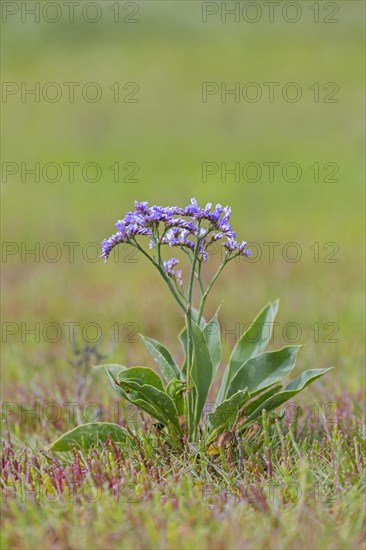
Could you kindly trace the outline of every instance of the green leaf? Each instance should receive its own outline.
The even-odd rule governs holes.
[[[284,387],[280,384],[270,388],[270,389],[264,392],[255,399],[254,399],[247,404],[245,408],[245,416],[248,416],[258,407],[266,400],[270,397],[275,394]]]
[[[152,404],[151,404],[144,399],[142,399],[136,391],[141,387],[138,380],[131,380],[125,381],[125,390],[120,386],[115,376],[112,371],[107,368],[107,373],[113,387],[119,394],[122,398],[138,407],[143,411],[148,413],[149,415],[163,423],[166,427],[168,423],[164,415]]]
[[[193,413],[193,421],[192,428],[195,429],[199,422],[202,412],[210,387],[212,380],[214,368],[212,362],[205,336],[203,332],[193,320],[192,323],[192,329],[193,351],[194,353],[191,371],[191,377],[195,387],[196,392],[191,392],[191,401]]]
[[[278,311],[279,301],[277,300],[267,305],[258,315],[253,323],[245,333],[241,337],[233,349],[228,365],[226,369],[218,397],[219,401],[223,400],[227,394],[227,390],[233,378],[240,367],[250,358],[263,352],[271,338],[273,323]]]
[[[103,369],[108,370],[115,376],[121,371],[126,369],[126,367],[118,364],[101,364],[103,365],[98,365],[94,367],[93,368],[97,370]]]
[[[164,387],[161,379],[158,374],[151,369],[147,367],[130,367],[132,368],[125,369],[118,372],[116,376],[117,382],[119,383],[123,380],[134,379],[139,381],[141,385],[146,384],[153,386],[162,391],[164,391]]]
[[[176,407],[177,411],[180,416],[184,414],[184,406],[183,393],[186,388],[186,383],[179,380],[172,380],[167,386],[165,390],[166,392],[173,401]]]
[[[292,398],[300,392],[307,386],[331,370],[331,368],[325,369],[312,369],[305,371],[284,388],[284,390],[270,397],[259,405],[240,427],[241,430],[256,419],[262,415],[262,410],[265,409],[268,413]]]
[[[199,311],[197,308],[193,307],[192,308],[192,320],[197,324],[198,319]],[[202,330],[206,322],[206,321],[204,317],[202,315],[199,326]]]
[[[119,388],[117,382],[117,374],[123,371],[127,368],[120,365],[114,364],[104,364],[94,368],[102,368],[106,370],[109,379],[113,388],[119,391]]]
[[[161,411],[165,418],[169,421],[179,429],[180,428],[176,409],[172,400],[166,393],[152,386],[147,385],[143,385],[140,389],[141,394],[149,403],[154,405],[154,407]]]
[[[213,412],[207,414],[207,421],[210,431],[205,444],[208,445],[216,439],[220,433],[226,431],[232,427],[240,410],[248,399],[249,395],[247,389],[239,391],[228,399],[220,403]]]
[[[221,359],[221,340],[220,325],[218,321],[218,314],[219,310],[217,310],[213,318],[209,322],[204,325],[203,332],[206,338],[207,345],[209,350],[214,369],[214,373],[215,375],[220,365]]]
[[[143,341],[146,347],[150,352],[155,362],[160,369],[163,375],[167,382],[180,378],[180,372],[178,367],[174,361],[169,351],[159,342],[155,340],[141,335]]]
[[[99,365],[93,368],[98,369],[104,369],[106,372],[113,388],[119,392],[121,396],[121,394],[120,389],[117,382],[117,378],[118,374],[126,370],[127,370],[127,368],[121,365],[117,364],[102,364],[104,365]]]
[[[180,332],[178,337],[182,347],[184,354],[184,358],[183,360],[181,372],[182,372],[182,376],[185,380],[186,376],[187,366],[187,330],[185,326]]]
[[[250,394],[254,395],[277,382],[292,371],[295,365],[298,351],[301,346],[289,346],[280,350],[264,353],[251,358],[237,371],[230,384],[226,394],[229,398],[239,390],[247,388]]]
[[[186,378],[187,362],[186,364],[187,354],[187,330],[186,325],[180,332],[178,337],[182,346],[184,354],[184,358],[182,366],[182,376],[184,380]],[[197,323],[198,317],[198,311],[196,308],[192,307],[192,320]],[[206,323],[205,319],[202,316],[200,323],[200,328],[203,328]]]
[[[104,422],[92,422],[77,427],[64,434],[52,444],[48,446],[49,450],[63,452],[69,451],[73,447],[78,447],[87,450],[92,446],[96,446],[101,443],[105,443],[110,435],[112,440],[118,443],[125,443],[129,435],[127,431],[122,427],[114,423]]]
[[[173,401],[165,392],[160,390],[157,388],[147,384],[141,385],[135,380],[121,380],[119,384],[121,388],[127,395],[127,399],[141,408],[153,416],[167,426],[171,423],[179,433],[181,431],[178,417],[178,413]]]
[[[166,426],[172,424],[177,431],[181,433],[177,410],[172,400],[164,391],[160,377],[152,370],[146,367],[132,367],[129,369],[121,368],[117,369],[106,366],[106,370],[113,387],[123,398],[132,403]],[[151,382],[144,384],[143,381]]]

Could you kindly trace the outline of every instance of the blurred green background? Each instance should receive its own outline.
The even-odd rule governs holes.
[[[223,298],[221,319],[229,330],[250,321],[265,303],[280,296],[281,310],[274,345],[284,345],[297,336],[289,330],[286,338],[286,323],[295,322],[301,327],[301,340],[305,345],[298,368],[337,367],[322,383],[335,391],[359,389],[363,382],[364,125],[363,48],[364,3],[358,1],[336,2],[336,14],[319,1],[319,23],[314,22],[313,2],[298,1],[303,14],[297,23],[290,23],[282,16],[283,1],[272,24],[261,1],[261,19],[255,23],[229,18],[222,24],[220,11],[202,21],[202,10],[208,9],[200,2],[187,1],[99,2],[102,17],[92,24],[75,9],[75,21],[71,24],[64,8],[61,19],[53,23],[22,14],[3,15],[2,54],[3,91],[14,85],[20,92],[3,96],[2,199],[3,251],[3,378],[8,395],[14,384],[42,383],[70,368],[67,361],[71,348],[65,323],[77,323],[79,341],[86,323],[99,323],[102,333],[100,348],[110,361],[152,365],[141,343],[129,342],[131,329],[161,340],[179,355],[177,333],[184,321],[156,273],[139,257],[137,263],[130,262],[127,250],[122,251],[119,262],[88,261],[80,252],[86,243],[97,243],[114,232],[114,223],[131,209],[135,199],[161,204],[187,204],[193,195],[201,202],[219,202],[233,206],[232,220],[239,237],[262,246],[262,259],[230,266],[216,286],[208,306],[211,313]],[[228,89],[256,81],[264,96],[255,103],[215,94],[202,101],[203,82],[225,83]],[[247,165],[250,161],[261,165],[263,175],[257,182],[219,173],[202,179],[203,162]],[[21,162],[30,169],[37,161],[41,167],[52,161],[63,168],[60,180],[53,182],[22,175]],[[279,170],[290,161],[300,165],[303,174],[298,182],[285,181]],[[59,102],[48,102],[41,96],[45,83],[56,82],[63,90]],[[80,167],[89,162],[98,163],[103,174],[97,182],[85,181]],[[283,85],[295,81],[303,93],[300,101],[292,103],[282,98]],[[82,98],[81,88],[94,81],[102,91],[101,99],[93,104]],[[294,241],[301,247],[302,259],[293,263],[283,259],[283,247]],[[62,326],[62,335],[55,343],[51,327],[46,339],[41,332],[48,322]],[[274,181],[270,183],[264,163],[281,163]],[[39,103],[30,95],[22,99],[21,88],[33,88],[39,82]],[[78,82],[74,103],[69,103],[65,82]],[[333,87],[323,89],[329,81],[338,85],[337,102],[325,102]],[[56,249],[47,248],[47,243],[56,243],[61,251],[60,261],[47,261],[47,249],[52,259]],[[132,168],[127,163],[137,164],[136,182],[122,181]],[[278,82],[273,103],[269,101],[266,82]],[[66,163],[77,162],[74,182],[69,181]],[[115,183],[110,165],[121,164],[119,181]],[[207,277],[217,267],[218,255],[206,265]],[[336,163],[339,170],[330,182],[325,177],[332,172],[327,163]],[[121,101],[138,85],[135,103]],[[40,246],[40,256],[24,255],[24,249]],[[40,339],[24,332],[40,323]],[[71,262],[68,247],[70,242],[80,243]],[[116,103],[112,86],[118,81],[121,100]],[[270,262],[268,242],[279,243]],[[320,174],[318,183],[310,167],[319,162]],[[319,101],[314,101],[314,85],[319,82]],[[227,336],[226,355],[236,336]],[[114,341],[116,322],[120,327],[119,342]],[[120,7],[119,22],[112,21],[116,13],[116,3]],[[95,246],[88,249],[89,259],[96,256]],[[221,3],[211,3],[211,8],[221,10]],[[55,17],[50,7],[45,17]],[[7,174],[16,165],[17,174]],[[313,256],[319,247],[319,262]],[[137,83],[124,90],[125,83]],[[327,17],[339,22],[324,22]]]

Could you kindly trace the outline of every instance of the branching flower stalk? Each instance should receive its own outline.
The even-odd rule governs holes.
[[[194,197],[188,206],[182,208],[176,207],[148,206],[147,202],[135,202],[135,211],[128,212],[124,218],[116,223],[117,232],[102,243],[102,257],[106,262],[114,246],[125,242],[137,248],[154,266],[163,278],[175,300],[184,314],[187,333],[186,368],[186,392],[188,399],[186,400],[185,423],[188,433],[192,435],[193,429],[191,419],[193,412],[191,369],[193,364],[192,327],[192,316],[195,311],[195,321],[199,326],[202,321],[207,298],[214,284],[228,262],[239,256],[247,257],[251,255],[246,241],[238,242],[230,224],[231,208],[217,204],[214,209],[209,202],[204,208],[200,208]],[[210,245],[223,240],[224,257],[215,275],[205,288],[202,278],[202,265],[208,261]],[[174,269],[179,262],[175,257],[163,261],[161,248],[165,245],[172,247],[178,247],[186,253],[191,266],[185,290],[181,270]],[[198,308],[194,309],[193,300],[195,280],[201,296]],[[138,237],[149,237],[149,250],[154,251],[150,255],[138,241]]]

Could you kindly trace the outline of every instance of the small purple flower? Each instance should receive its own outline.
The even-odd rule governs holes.
[[[166,272],[169,276],[174,277],[175,275],[175,273],[173,269],[179,262],[179,260],[173,257],[173,258],[163,262],[164,268]]]
[[[184,210],[184,215],[194,217],[192,218],[197,218],[200,214],[201,213],[201,209],[198,205],[197,201],[194,197],[193,199],[192,197],[190,205],[187,206]]]
[[[242,242],[238,247],[239,252],[242,254],[246,251],[247,242],[246,241],[242,241]]]
[[[234,251],[238,248],[238,243],[233,239],[227,239],[229,240],[225,243],[223,243],[223,245],[229,252],[233,252]]]
[[[179,260],[175,258],[172,258],[168,260],[163,262],[165,272],[167,273],[169,277],[175,279],[178,284],[182,285],[183,281],[182,280],[182,272],[183,271],[179,270],[174,271],[174,267],[179,263]]]
[[[167,227],[179,227],[187,230],[193,234],[197,234],[197,228],[195,224],[193,222],[182,219],[184,218],[179,217],[177,218],[172,218],[167,221],[166,224]]]
[[[187,238],[191,234],[188,230],[177,227],[171,227],[166,233],[162,240],[162,244],[167,244],[172,247],[172,246],[176,246],[187,247],[194,250],[194,243]]]
[[[227,250],[229,254],[235,251],[237,251],[237,255],[247,256],[251,256],[251,251],[248,249],[246,249],[247,243],[246,241],[242,241],[241,243],[238,242],[233,239],[228,239],[227,243],[223,243],[223,245]]]

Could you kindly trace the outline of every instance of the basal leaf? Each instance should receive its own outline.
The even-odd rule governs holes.
[[[165,390],[166,392],[173,401],[176,407],[179,416],[184,415],[184,408],[183,393],[186,387],[186,383],[179,380],[172,380],[167,386]]]
[[[303,372],[280,392],[270,397],[259,405],[245,421],[240,428],[241,429],[245,428],[250,423],[262,415],[262,410],[265,409],[268,413],[292,398],[305,388],[305,387],[331,370],[331,368],[326,369],[311,369]]]
[[[129,369],[123,368],[118,369],[114,368],[110,368],[108,364],[105,367],[113,387],[123,398],[161,422],[168,427],[170,422],[180,432],[180,428],[176,409],[173,402],[167,394],[163,391],[161,379],[155,372],[150,369],[143,367],[133,367]],[[143,379],[152,383],[150,384],[142,384]]]
[[[114,423],[104,422],[92,422],[77,427],[67,432],[54,442],[48,448],[53,451],[65,452],[74,447],[78,447],[87,450],[91,447],[106,442],[109,436],[110,436],[112,440],[118,443],[125,443],[129,435],[127,431],[122,427]]]
[[[214,375],[215,375],[220,365],[221,359],[221,340],[220,325],[218,319],[218,309],[213,318],[209,322],[204,325],[203,332],[204,333],[214,369]]]
[[[187,330],[185,326],[180,332],[178,337],[182,347],[184,353],[184,357],[182,365],[182,378],[184,379],[186,378],[187,362]]]
[[[241,337],[235,346],[233,350],[223,378],[222,384],[219,392],[218,399],[220,401],[226,397],[228,388],[233,378],[240,367],[250,358],[263,352],[268,344],[271,338],[273,323],[278,311],[279,301],[277,300],[267,305],[258,315],[255,320],[248,329]]]
[[[184,354],[184,358],[182,366],[182,376],[184,380],[186,378],[187,362],[186,364],[187,356],[187,330],[186,325],[180,332],[178,337],[182,346]],[[196,308],[192,307],[192,320],[197,323],[198,317],[198,311]],[[206,323],[205,319],[202,316],[200,323],[200,328],[204,327]]]
[[[119,384],[123,391],[124,390],[127,395],[127,399],[133,403],[139,406],[144,410],[162,422],[162,423],[167,426],[171,423],[180,433],[180,426],[178,418],[178,413],[173,401],[166,393],[153,386],[146,384],[140,385],[138,381],[130,379],[131,380],[121,380]]]
[[[246,405],[245,410],[245,416],[249,416],[252,412],[271,396],[277,393],[281,390],[283,386],[281,384],[270,388],[270,389],[264,392],[254,399],[249,401]]]
[[[155,362],[160,369],[163,375],[167,382],[180,378],[180,372],[178,367],[174,361],[170,353],[161,343],[156,340],[141,335],[143,341],[146,347],[150,352]]]
[[[164,387],[161,379],[158,374],[151,369],[147,367],[132,367],[118,372],[116,376],[117,382],[124,380],[133,379],[140,380],[141,385],[146,384],[153,386],[162,391],[164,391]]]
[[[239,412],[242,408],[249,397],[248,391],[245,389],[239,391],[228,399],[220,403],[213,412],[207,414],[207,422],[210,430],[206,442],[207,446],[216,439],[222,432],[226,431],[232,427],[236,419]]]
[[[280,350],[264,353],[251,358],[236,372],[228,388],[226,395],[229,397],[241,389],[248,388],[249,394],[254,395],[277,382],[292,371],[295,365],[298,351],[301,346],[289,346]]]
[[[192,391],[190,395],[195,405],[192,409],[193,413],[193,428],[195,429],[199,422],[206,399],[209,391],[213,376],[214,369],[204,333],[193,320],[192,323],[193,355],[193,362],[191,370],[191,377],[195,387],[196,395]]]
[[[125,389],[119,384],[116,378],[113,373],[106,369],[109,378],[113,387],[119,394],[122,398],[138,407],[142,410],[161,422],[165,425],[167,425],[167,421],[164,415],[155,407],[145,400],[140,398],[142,397],[135,391],[140,388],[141,384],[138,380],[130,380],[125,381]]]
[[[123,371],[127,369],[126,368],[119,365],[111,364],[107,364],[105,365],[101,365],[100,368],[104,368],[106,371],[113,388],[119,391],[119,389],[117,381],[117,374]]]
[[[118,364],[101,364],[103,365],[98,365],[94,367],[95,370],[106,369],[104,370],[109,370],[111,374],[115,375],[116,377],[117,373],[126,369],[126,367]]]

